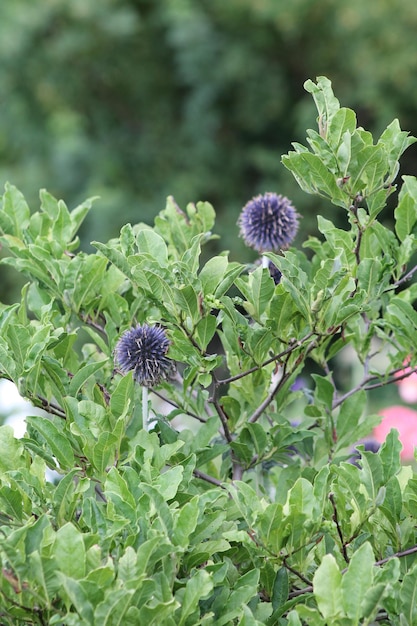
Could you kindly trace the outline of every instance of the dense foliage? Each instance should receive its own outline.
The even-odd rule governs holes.
[[[6,251],[4,261],[27,278],[20,302],[0,309],[0,373],[45,414],[27,416],[27,434],[18,441],[9,426],[0,426],[0,551],[2,566],[0,614],[2,624],[129,625],[315,625],[416,624],[417,480],[410,467],[401,467],[397,434],[393,430],[377,453],[355,444],[370,434],[379,417],[367,413],[367,392],[396,381],[406,362],[415,371],[417,337],[416,286],[411,283],[417,221],[417,179],[405,176],[394,213],[394,232],[377,220],[394,190],[401,155],[414,141],[394,120],[377,139],[358,125],[353,110],[341,108],[326,77],[305,84],[318,108],[318,131],[308,130],[308,147],[298,143],[282,160],[303,191],[322,197],[345,227],[318,216],[319,237],[309,237],[303,247],[263,253],[282,275],[271,275],[269,264],[240,264],[223,253],[201,260],[201,250],[213,239],[215,211],[206,201],[180,208],[171,196],[153,224],[123,225],[119,238],[93,244],[95,253],[79,252],[77,233],[93,202],[89,199],[70,212],[62,201],[42,190],[40,211],[31,211],[20,191],[7,184],[0,211],[1,243]],[[333,375],[334,359],[347,349],[356,353],[361,372],[357,383],[341,390]],[[142,389],[129,371],[144,342],[153,365]],[[308,365],[316,370],[310,378],[302,377]],[[56,471],[56,481],[46,477],[47,468]],[[168,368],[167,360],[176,364],[175,373]]]

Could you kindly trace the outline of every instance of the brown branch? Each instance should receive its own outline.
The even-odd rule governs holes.
[[[346,546],[343,536],[341,528],[339,523],[337,509],[335,501],[334,494],[330,492],[329,499],[332,505],[333,509],[333,519],[336,525],[337,530],[341,544],[342,553],[346,563],[349,563],[349,558],[347,553]]]
[[[310,586],[312,586],[312,584],[310,580],[306,578],[303,574],[294,569],[293,567],[288,564],[287,559],[289,557],[285,557],[283,561],[283,564],[286,569],[295,575],[301,580],[305,583]]]
[[[395,553],[389,556],[374,563],[375,566],[380,566],[386,563],[394,558],[400,558],[404,557],[417,553],[417,544],[411,548],[401,551]],[[313,592],[313,585],[309,585],[309,586],[302,589],[298,589],[294,591],[289,593],[289,599],[297,597],[304,594]],[[346,572],[348,568],[347,568],[342,571],[342,575]]]
[[[163,401],[169,404],[177,409],[182,411],[185,415],[192,417],[202,423],[206,423],[206,420],[200,416],[188,410],[181,406],[177,403],[170,399],[166,398],[163,394],[158,391],[154,390],[156,389],[151,389],[152,393],[158,397]]]
[[[339,406],[348,398],[355,393],[361,390],[367,391],[385,386],[402,380],[409,377],[412,373],[417,373],[417,366],[399,375],[397,373],[404,370],[404,367],[400,367],[393,370],[389,373],[387,378],[376,383],[370,384],[371,382],[379,379],[380,375],[373,375],[365,376],[359,384],[334,401],[332,407],[333,410]]]
[[[262,363],[240,373],[230,377],[216,381],[216,385],[220,386],[221,385],[230,383],[240,379],[255,372],[272,363],[281,359],[292,352],[297,348],[301,347],[303,344],[305,342],[313,336],[318,334],[311,330],[303,339],[293,342],[290,346],[280,353],[266,360]]]
[[[193,469],[193,475],[197,478],[201,479],[209,483],[219,487],[223,489],[227,489],[226,488],[222,482],[215,478],[197,469]]]

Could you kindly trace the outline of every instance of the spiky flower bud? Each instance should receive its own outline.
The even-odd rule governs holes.
[[[124,374],[133,369],[133,377],[136,382],[145,387],[152,387],[157,385],[161,380],[166,378],[173,370],[173,362],[166,355],[168,351],[170,343],[163,328],[158,325],[152,326],[145,324],[136,326],[136,327],[126,331],[120,338],[116,345],[115,351],[116,361]]]
[[[256,196],[246,204],[242,211],[238,221],[240,228],[240,233],[246,244],[261,253],[269,251],[278,251],[287,248],[293,241],[297,233],[299,224],[297,212],[287,197],[270,192]]]

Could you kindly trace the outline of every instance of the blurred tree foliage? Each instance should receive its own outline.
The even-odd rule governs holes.
[[[326,208],[313,197],[304,198],[280,163],[280,154],[287,152],[293,139],[304,141],[304,128],[310,124],[313,106],[302,88],[304,80],[325,73],[332,81],[341,101],[358,112],[359,122],[376,133],[398,116],[402,127],[417,134],[417,58],[416,49],[417,5],[413,0],[380,0],[376,2],[325,0],[227,0],[99,0],[17,0],[0,4],[0,179],[17,185],[31,202],[41,186],[70,201],[71,207],[90,194],[102,196],[83,231],[85,247],[92,238],[103,240],[116,235],[124,222],[151,221],[171,193],[182,205],[190,201],[209,200],[216,208],[224,243],[238,259],[245,253],[237,235],[236,219],[242,205],[256,193],[271,190],[289,195],[304,216],[300,240],[315,227],[316,212],[326,213]],[[417,151],[413,147],[405,156],[403,174],[416,172]]]

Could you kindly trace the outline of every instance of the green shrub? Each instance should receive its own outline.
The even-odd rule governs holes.
[[[31,212],[19,190],[7,184],[0,212],[1,242],[7,253],[3,261],[27,278],[20,302],[0,309],[0,373],[45,414],[27,416],[27,434],[17,441],[10,426],[0,426],[1,620],[2,624],[129,625],[294,625],[416,624],[417,481],[410,466],[401,466],[398,436],[394,430],[376,453],[359,446],[359,458],[352,463],[354,445],[369,434],[380,418],[367,412],[367,392],[394,382],[406,359],[415,371],[417,338],[416,285],[411,282],[417,218],[417,180],[405,176],[394,213],[395,233],[377,220],[394,188],[400,156],[414,140],[393,121],[375,144],[371,133],[357,127],[354,111],[339,106],[326,77],[305,83],[318,108],[318,131],[308,130],[308,148],[298,144],[282,160],[303,190],[326,199],[338,217],[346,212],[346,230],[319,216],[320,238],[309,238],[303,246],[308,250],[265,251],[262,266],[230,262],[225,252],[201,262],[201,248],[213,238],[215,212],[208,203],[189,204],[183,212],[171,197],[153,225],[124,225],[117,240],[93,243],[96,253],[77,252],[77,231],[92,205],[91,199],[72,210],[42,190],[40,212]],[[357,355],[360,371],[354,384],[343,390],[333,376],[335,360],[347,347]],[[147,335],[123,334],[139,325],[153,328]],[[267,266],[271,261],[282,277],[274,279]],[[46,479],[46,468],[56,471],[59,480]],[[301,374],[315,372],[303,383]]]

